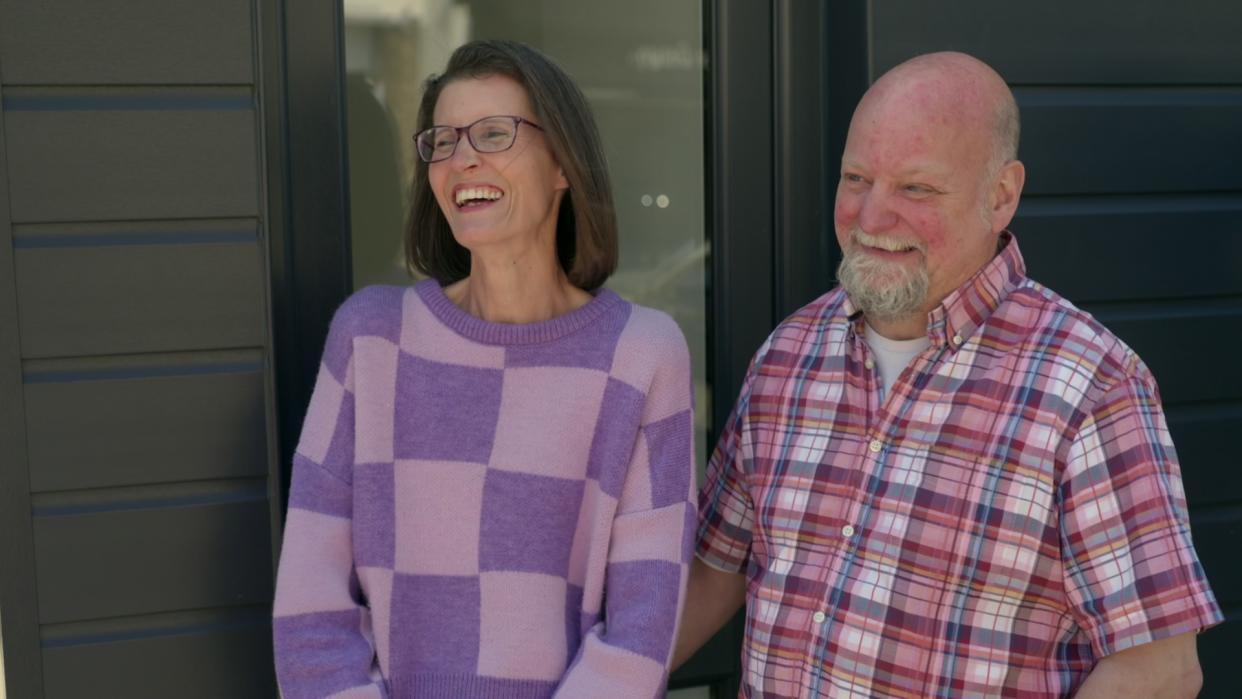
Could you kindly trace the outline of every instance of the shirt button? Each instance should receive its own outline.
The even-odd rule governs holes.
[[[963,343],[963,339],[960,334],[955,334],[952,338],[952,345],[959,346]]]
[[[816,611],[813,616],[813,620],[817,623],[823,623],[826,619],[826,614],[821,611]]]
[[[865,368],[869,370],[873,369],[875,365],[874,360],[870,358],[867,358],[864,363]]]
[[[869,450],[874,453],[877,453],[881,451],[883,446],[882,442],[878,439],[873,439],[869,444]]]
[[[851,525],[843,525],[841,532],[844,537],[852,537],[855,533],[855,528]]]

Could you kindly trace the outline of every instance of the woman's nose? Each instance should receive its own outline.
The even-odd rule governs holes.
[[[450,162],[455,168],[463,170],[478,164],[479,160],[479,155],[467,137],[463,134],[459,139],[453,153],[450,157]]]

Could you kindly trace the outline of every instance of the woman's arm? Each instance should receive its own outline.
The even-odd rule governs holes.
[[[612,525],[604,583],[605,615],[586,634],[555,696],[568,699],[662,696],[684,596],[693,541],[695,519],[692,396],[689,357],[683,337],[670,320],[664,317],[674,338],[658,338],[666,351],[657,355],[659,363],[646,396],[646,404]]]
[[[287,518],[276,587],[273,626],[276,672],[284,699],[336,697],[383,699],[387,695],[376,667],[374,643],[370,633],[370,612],[364,603],[353,565],[352,522],[352,486],[354,410],[351,334],[347,330],[348,304],[334,321],[295,457]]]

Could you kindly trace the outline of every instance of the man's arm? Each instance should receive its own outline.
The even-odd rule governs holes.
[[[1189,632],[1126,649],[1103,658],[1092,671],[1074,699],[1192,699],[1197,696],[1202,685],[1202,675],[1197,656],[1196,632]]]
[[[741,607],[745,599],[745,575],[740,573],[728,573],[709,566],[696,557],[691,564],[687,593],[671,668],[677,668],[714,635]]]

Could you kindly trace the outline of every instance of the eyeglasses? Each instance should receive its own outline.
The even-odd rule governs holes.
[[[460,134],[465,133],[472,147],[479,153],[492,153],[505,151],[512,147],[515,141],[519,125],[524,123],[542,131],[538,125],[521,117],[513,116],[488,116],[462,127],[442,126],[433,126],[417,134],[415,140],[419,156],[426,164],[446,160],[452,156],[460,140]]]

